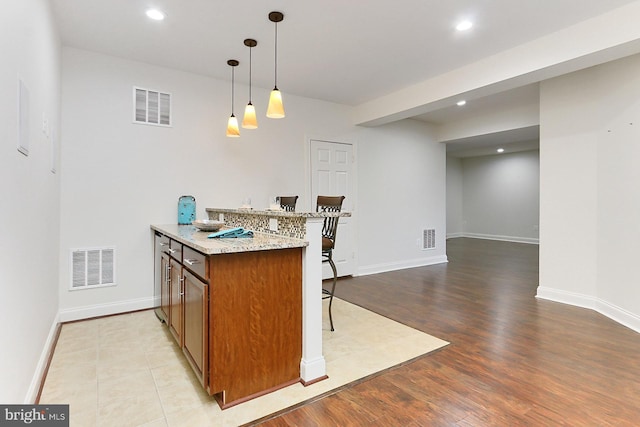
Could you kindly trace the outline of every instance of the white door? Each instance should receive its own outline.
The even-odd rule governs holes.
[[[345,196],[341,211],[352,212],[355,205],[355,191],[353,146],[351,144],[316,140],[310,140],[311,197],[312,211],[316,210],[317,195],[330,196]],[[354,275],[355,271],[354,217],[340,217],[336,239],[336,245],[333,251],[333,259],[338,271],[338,276]],[[333,276],[331,269],[327,262],[323,264],[323,278],[328,278]]]

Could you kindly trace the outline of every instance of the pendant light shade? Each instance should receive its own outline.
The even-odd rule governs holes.
[[[277,86],[277,23],[282,21],[284,17],[283,13],[274,11],[274,12],[269,13],[269,20],[275,23],[275,55],[274,66],[274,88],[271,93],[266,116],[269,118],[285,118],[285,113],[282,99],[282,95]]]
[[[237,119],[234,114],[234,95],[235,73],[235,66],[239,65],[239,61],[235,60],[228,60],[227,64],[232,67],[232,107],[231,116],[229,117],[226,134],[227,137],[239,137],[240,135]]]
[[[237,118],[233,114],[229,117],[228,122],[226,134],[227,137],[239,137],[240,135]]]
[[[244,117],[242,123],[242,127],[248,129],[256,129],[258,126],[256,114],[254,105],[252,103],[252,48],[257,45],[257,41],[253,39],[245,39],[244,44],[249,47],[250,56],[249,65],[249,101],[245,108]]]
[[[285,118],[285,113],[282,99],[282,95],[276,86],[271,92],[267,112],[267,117],[272,118]]]
[[[245,108],[244,117],[242,123],[242,127],[246,129],[255,129],[258,127],[256,113],[254,105],[250,101]]]

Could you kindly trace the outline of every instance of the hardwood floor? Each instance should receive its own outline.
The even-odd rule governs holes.
[[[534,298],[538,281],[538,247],[533,245],[460,238],[447,241],[449,263],[445,264],[340,280],[336,296],[450,342],[449,346],[399,367],[387,371],[262,423],[266,426],[559,426],[638,426],[640,420],[640,334],[618,324],[596,312]],[[335,319],[336,328],[340,327],[340,319]]]

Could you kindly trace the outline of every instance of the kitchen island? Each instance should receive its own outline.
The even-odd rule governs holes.
[[[308,385],[321,380],[327,378],[326,364],[322,349],[322,230],[324,217],[351,217],[351,212],[290,212],[282,210],[268,210],[205,208],[210,220],[224,220],[228,226],[233,227],[241,226],[249,229],[280,236],[301,239],[307,242],[307,246],[303,249],[302,318],[302,358],[300,362],[300,377],[303,384]]]
[[[162,252],[159,274],[162,284],[161,307],[169,328],[204,387],[225,408],[299,381],[307,385],[326,378],[326,366],[322,351],[322,306],[321,233],[324,216],[349,216],[349,213],[334,213],[258,211],[238,209],[206,208],[209,218],[225,220],[226,227],[243,227],[254,232],[254,238],[208,239],[209,232],[202,232],[189,225],[153,225],[156,235],[157,248]]]
[[[299,381],[302,352],[302,252],[307,245],[305,240],[254,232],[254,238],[208,239],[209,232],[199,231],[192,225],[152,225],[161,254],[158,274],[161,280],[160,313],[203,387],[214,396],[223,409]]]

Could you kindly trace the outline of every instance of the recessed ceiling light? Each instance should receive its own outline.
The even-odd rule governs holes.
[[[161,11],[156,9],[149,9],[146,11],[146,15],[151,19],[160,21],[164,19],[165,18],[165,14]]]
[[[504,151],[504,149],[502,148],[498,148],[497,151],[499,153],[503,153]]]
[[[457,102],[456,105],[459,106],[464,106],[466,104],[466,100],[461,100]]]
[[[473,24],[471,21],[465,20],[460,22],[455,27],[457,31],[465,31],[470,29],[471,27],[472,29]]]

